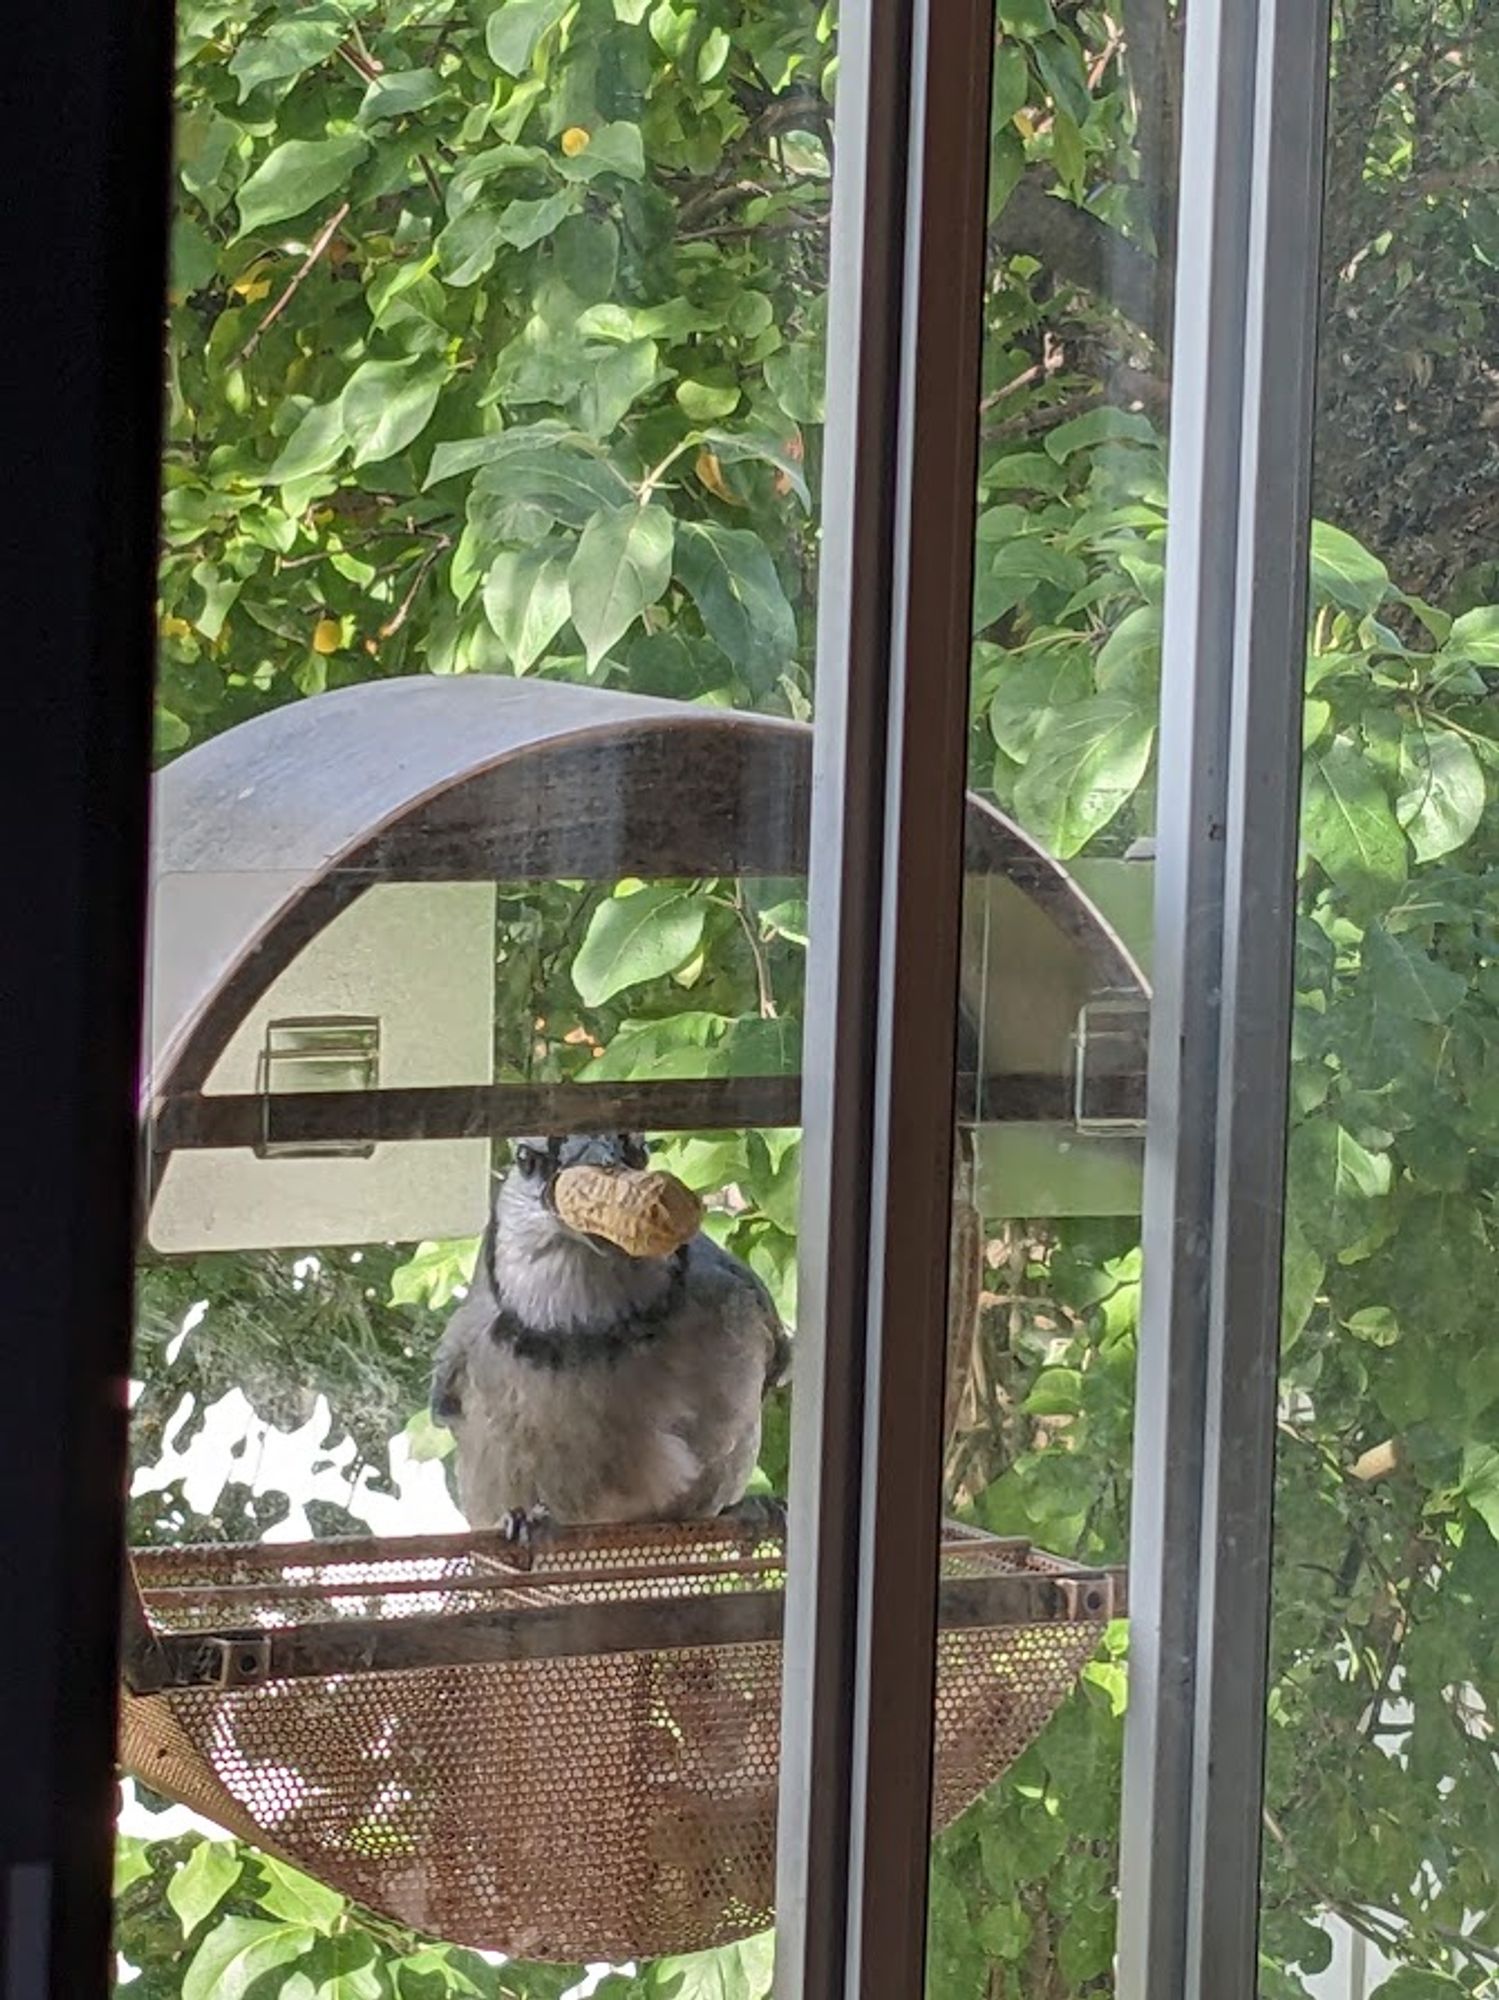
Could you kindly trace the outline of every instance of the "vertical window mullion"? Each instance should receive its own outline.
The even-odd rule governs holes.
[[[1126,1734],[1119,1981],[1120,2000],[1251,2000],[1257,1989],[1256,1936],[1294,905],[1294,878],[1328,7],[1202,0],[1188,11],[1176,322],[1162,710],[1155,961],[1131,1579],[1131,1700]]]
[[[805,1075],[800,1343],[794,1408],[776,1987],[781,1996],[917,1996],[923,1986],[945,1339],[962,872],[992,9],[987,0],[867,0],[842,14],[832,289]]]

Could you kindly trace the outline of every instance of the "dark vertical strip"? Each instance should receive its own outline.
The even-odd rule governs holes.
[[[854,1649],[875,1046],[873,998],[878,963],[892,540],[904,254],[911,0],[848,0],[841,13],[832,228],[809,900],[796,1375],[793,1397],[789,1531],[793,1557],[787,1590],[777,1900],[776,1990],[781,2000],[841,1993],[845,1957]]]
[[[986,0],[850,7],[842,23],[814,804],[799,1355],[793,1438],[793,1578],[788,1592],[777,1977],[780,1995],[918,1996],[923,1985],[943,1369],[949,1233],[992,11]]]
[[[1193,1791],[1187,1992],[1199,2000],[1254,2000],[1259,1990],[1257,1953],[1285,1181],[1295,937],[1295,908],[1330,0],[1262,0],[1254,129],[1236,631],[1226,834],[1222,1008],[1211,1314],[1209,1324]]]
[[[135,1096],[141,990],[167,198],[171,8],[156,0],[58,0],[11,16],[0,121],[9,274],[3,378],[6,532],[0,542],[5,614],[3,868],[0,872],[0,1101],[4,1102],[0,1238],[5,1396],[0,1397],[0,1615],[8,1638],[0,1719],[0,1865],[5,1883],[5,2000],[86,1999],[108,1991],[117,1652],[131,1306]]]

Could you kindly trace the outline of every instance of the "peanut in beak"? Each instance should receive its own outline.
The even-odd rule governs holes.
[[[584,1165],[561,1169],[552,1185],[552,1200],[558,1217],[575,1231],[607,1240],[635,1258],[665,1257],[686,1243],[699,1229],[703,1212],[700,1198],[674,1176],[658,1170],[615,1169]]]

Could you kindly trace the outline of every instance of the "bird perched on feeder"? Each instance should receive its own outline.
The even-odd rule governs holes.
[[[648,1173],[644,1140],[630,1134],[524,1140],[500,1184],[468,1293],[444,1332],[435,1362],[430,1410],[455,1436],[459,1505],[472,1528],[496,1527],[520,1541],[549,1523],[588,1524],[700,1519],[729,1514],[752,1526],[784,1519],[778,1504],[745,1497],[759,1455],[762,1399],[788,1376],[790,1345],[767,1289],[750,1269],[699,1230],[700,1203],[672,1176]]]

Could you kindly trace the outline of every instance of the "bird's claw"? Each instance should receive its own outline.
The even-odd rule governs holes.
[[[545,1506],[538,1505],[529,1508],[511,1509],[502,1515],[497,1525],[501,1538],[519,1552],[529,1555],[539,1543],[545,1540],[554,1525]]]
[[[785,1501],[773,1495],[749,1495],[721,1511],[719,1518],[727,1523],[741,1527],[757,1539],[778,1539],[784,1543],[787,1530],[787,1510]]]

